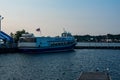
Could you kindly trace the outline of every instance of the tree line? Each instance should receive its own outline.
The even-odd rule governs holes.
[[[108,34],[106,35],[100,35],[96,36],[86,35],[74,35],[74,36],[78,43],[79,42],[120,42],[120,34],[115,34],[117,35],[112,34]]]
[[[17,31],[14,33],[11,32],[10,35],[14,40],[15,43],[17,43],[19,39],[22,35],[23,34],[29,33],[30,32],[26,32],[23,28],[23,30]]]

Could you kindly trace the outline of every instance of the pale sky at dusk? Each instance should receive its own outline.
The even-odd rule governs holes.
[[[12,32],[14,33],[15,31],[24,29],[29,32],[36,34],[34,35],[39,35],[38,31],[37,33],[36,30],[36,29],[40,27],[42,34],[43,35],[47,36],[51,36],[60,35],[64,28],[68,31],[75,35],[76,34],[81,35],[88,34],[92,35],[107,34],[109,33],[114,34],[120,34],[120,0],[0,0],[0,16],[1,14],[4,18],[2,21],[2,30],[9,34]]]

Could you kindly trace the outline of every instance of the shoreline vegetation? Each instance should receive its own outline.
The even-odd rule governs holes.
[[[100,35],[96,36],[86,35],[74,35],[74,36],[78,43],[79,42],[104,42],[109,43],[107,42],[112,43],[120,43],[120,34],[115,34],[117,35],[112,34],[108,34],[106,35]]]

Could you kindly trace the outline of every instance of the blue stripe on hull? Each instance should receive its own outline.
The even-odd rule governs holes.
[[[37,52],[37,53],[50,52],[55,52],[66,51],[73,50],[75,45],[74,43],[73,45],[64,47],[51,48],[43,48],[45,49],[37,48],[29,49],[27,49],[23,48],[18,50],[21,52],[27,53],[25,52],[30,53]]]

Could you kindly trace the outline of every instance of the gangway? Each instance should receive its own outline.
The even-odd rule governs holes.
[[[2,31],[0,31],[0,39],[5,40],[9,42],[13,42],[13,38],[4,32]]]
[[[12,37],[9,36],[9,35],[2,31],[0,31],[0,48],[12,48],[13,46],[14,41]]]

